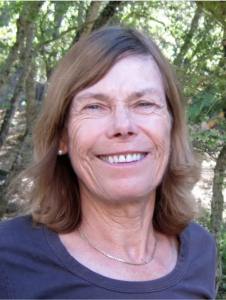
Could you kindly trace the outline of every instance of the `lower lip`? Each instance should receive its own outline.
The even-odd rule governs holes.
[[[115,167],[132,167],[137,165],[142,162],[146,160],[146,159],[149,155],[151,153],[147,153],[144,157],[137,161],[130,162],[124,163],[111,163],[100,159],[102,162],[110,166]]]

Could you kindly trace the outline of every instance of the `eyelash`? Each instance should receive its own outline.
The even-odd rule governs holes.
[[[140,106],[150,106],[155,104],[148,102],[143,102],[138,104]]]
[[[155,105],[156,107],[156,104],[152,102],[140,102],[139,104],[138,102],[138,107],[142,107],[140,108],[147,107],[152,107],[152,109]]]
[[[85,108],[85,109],[95,109],[100,108],[100,105],[96,104],[92,104],[94,105],[90,105],[86,107]],[[96,108],[94,108],[94,107],[95,107]]]

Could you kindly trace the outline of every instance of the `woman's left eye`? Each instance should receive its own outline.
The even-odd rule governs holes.
[[[153,103],[149,102],[144,102],[137,104],[141,107],[150,106],[155,105]]]

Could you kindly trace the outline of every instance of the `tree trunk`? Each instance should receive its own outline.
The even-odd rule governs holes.
[[[33,127],[33,123],[35,119],[36,115],[36,102],[35,83],[34,79],[35,75],[35,68],[32,66],[31,66],[29,74],[26,81],[26,98],[27,106],[26,110],[27,116],[27,129],[31,128]]]
[[[83,27],[79,30],[78,30],[74,39],[72,45],[76,42],[81,38],[89,34],[91,31],[94,24],[94,22],[97,16],[99,9],[101,5],[101,1],[92,1],[86,13],[86,18],[84,27]]]
[[[213,193],[211,205],[211,210],[210,231],[214,237],[216,242],[217,252],[217,257],[216,280],[216,295],[221,281],[222,272],[221,268],[220,245],[221,228],[222,222],[223,210],[223,206],[224,200],[222,192],[225,175],[226,165],[226,145],[224,145],[220,152],[219,156],[218,156],[216,165],[214,170],[213,189]]]
[[[189,32],[187,34],[184,43],[181,48],[179,53],[175,59],[174,62],[175,65],[180,66],[181,66],[186,54],[190,47],[192,42],[192,39],[196,30],[197,30],[199,23],[199,21],[202,15],[202,12],[200,8],[198,7],[192,20]]]
[[[77,19],[78,27],[81,27],[84,22],[85,24],[84,17],[84,2],[82,1],[77,1],[78,3],[78,15]]]
[[[63,18],[69,7],[70,3],[71,2],[65,1],[56,1],[54,5],[55,5],[55,12],[54,19],[55,29],[53,33],[53,37],[57,37],[55,36],[59,35],[59,29],[61,25]]]
[[[18,201],[10,201],[10,199],[7,199],[5,194],[9,185],[13,179],[14,178],[23,170],[27,167],[27,165],[31,162],[33,153],[32,142],[32,131],[31,126],[25,133],[23,137],[21,139],[20,144],[17,149],[18,149],[14,159],[13,163],[6,180],[5,181],[3,185],[0,185],[0,221],[4,215],[6,215],[12,217],[16,216],[19,204]]]
[[[223,215],[224,203],[224,198],[222,192],[225,178],[226,168],[226,143],[221,150],[219,155],[217,161],[214,171],[213,189],[213,193],[211,205],[210,231],[213,235],[216,241],[217,253],[216,280],[216,296],[221,282],[222,275],[221,260],[220,250],[221,228]],[[221,59],[218,66],[224,67],[226,62],[226,50],[223,53],[222,61]],[[223,111],[226,109],[225,105],[226,101],[226,93],[224,92],[221,98],[222,107]],[[225,50],[226,44],[225,46],[226,31],[225,29],[222,45],[224,51]]]
[[[69,8],[70,2],[66,1],[67,2],[59,1],[57,2],[55,2],[55,6],[54,23],[54,28],[55,28],[52,34],[53,39],[57,38],[59,34],[59,29],[60,27],[65,14]],[[56,49],[54,50],[50,53],[46,53],[46,49],[42,47],[41,51],[40,51],[43,57],[45,64],[46,71],[47,81],[49,81],[51,77],[54,70],[55,66],[52,65],[52,61],[58,62],[57,61],[57,56],[58,52]]]
[[[122,1],[109,1],[107,5],[105,6],[103,10],[99,16],[96,20],[92,28],[92,31],[96,30],[106,25],[107,25],[108,22],[115,13],[116,12],[116,8],[120,6],[122,3]]]
[[[3,87],[6,83],[8,79],[10,74],[10,70],[12,66],[16,60],[18,56],[18,52],[20,48],[23,43],[25,36],[25,32],[26,24],[25,20],[27,19],[28,15],[28,7],[26,3],[25,3],[22,10],[20,15],[17,21],[17,31],[16,40],[10,51],[8,56],[4,63],[2,63],[0,73],[0,94]]]
[[[32,48],[33,42],[34,22],[36,21],[32,21],[27,24],[26,33],[27,31],[25,57],[23,63],[22,68],[17,86],[16,86],[13,97],[11,98],[10,105],[10,109],[8,109],[5,115],[4,120],[1,127],[0,136],[0,146],[2,146],[8,134],[10,124],[16,110],[18,104],[21,98],[21,96],[24,90],[25,84],[30,68],[30,67],[32,60],[33,50]]]
[[[222,27],[226,30],[226,21],[225,17],[226,13],[226,5],[225,1],[216,1],[213,6],[213,1],[196,1],[197,6],[201,9],[206,13]],[[219,6],[220,8],[220,14],[219,11]]]
[[[32,3],[25,3],[23,7],[20,15],[17,21],[17,30],[16,41],[12,47],[7,58],[3,64],[1,65],[0,76],[0,92],[7,81],[9,77],[11,68],[18,57],[18,52],[21,47],[23,44],[26,34],[26,29],[29,22],[33,22],[40,8],[43,4],[45,2],[41,1],[32,1]]]

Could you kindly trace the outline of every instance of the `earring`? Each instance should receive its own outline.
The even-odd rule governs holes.
[[[62,155],[63,153],[63,152],[60,148],[58,151],[58,155]]]

